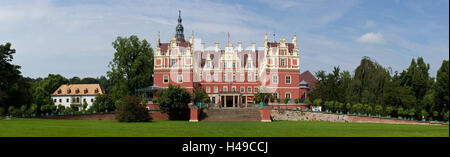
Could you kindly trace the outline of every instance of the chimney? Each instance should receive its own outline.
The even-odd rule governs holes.
[[[215,51],[218,52],[219,50],[219,43],[217,41],[215,44]]]
[[[255,42],[252,42],[251,46],[252,44],[252,50],[254,53],[256,49],[255,48]]]
[[[205,43],[201,43],[201,51],[204,52],[205,48]]]
[[[242,42],[238,42],[238,51],[242,51]]]

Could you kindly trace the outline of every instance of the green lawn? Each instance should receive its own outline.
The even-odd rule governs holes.
[[[275,121],[270,123],[256,122],[206,122],[192,123],[185,121],[155,121],[147,123],[120,123],[116,121],[98,120],[54,120],[32,119],[13,119],[11,120],[0,120],[0,137],[101,137],[169,137],[271,137],[287,137],[291,136],[296,137],[449,137],[449,126],[408,125],[402,124],[381,124],[359,123],[343,123],[321,122],[285,121]]]

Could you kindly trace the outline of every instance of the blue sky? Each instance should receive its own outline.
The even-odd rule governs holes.
[[[334,66],[339,66],[344,70],[354,71],[363,56],[368,56],[384,66],[400,71],[407,68],[413,58],[422,57],[431,66],[430,73],[433,77],[444,59],[449,60],[449,0],[343,0],[311,0],[297,1],[291,0],[279,1],[265,0],[231,1],[209,0],[180,1],[166,0],[139,1],[111,0],[63,0],[59,1],[45,0],[0,0],[0,45],[10,41],[17,52],[12,63],[22,66],[21,71],[25,77],[44,77],[51,73],[57,73],[67,77],[96,77],[105,75],[114,52],[112,44],[116,37],[135,35],[150,42],[152,46],[156,43],[157,32],[161,31],[161,42],[167,42],[174,35],[178,14],[178,10],[182,10],[183,25],[186,37],[190,36],[193,29],[196,38],[201,38],[209,47],[218,41],[223,48],[227,40],[227,31],[231,36],[231,42],[236,43],[242,40],[244,48],[252,42],[256,42],[257,46],[262,46],[265,32],[269,33],[272,41],[274,31],[277,42],[283,36],[289,41],[296,32],[300,51],[301,71],[309,70],[314,73],[319,70],[331,71]]]

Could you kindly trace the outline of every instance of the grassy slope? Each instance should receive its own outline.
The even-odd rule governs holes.
[[[132,137],[136,136],[141,137],[153,137],[157,136],[170,137],[236,137],[240,136],[247,137],[286,137],[290,136],[301,137],[396,137],[436,136],[449,137],[449,126],[443,126],[406,125],[386,124],[341,123],[323,122],[280,121],[270,123],[254,122],[208,122],[190,123],[186,121],[155,121],[148,123],[120,123],[115,121],[77,120],[53,120],[31,119],[15,119],[11,120],[0,120],[0,137],[27,137],[31,136],[46,137],[114,137],[119,136]]]

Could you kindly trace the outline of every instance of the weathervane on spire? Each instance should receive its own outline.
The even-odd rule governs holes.
[[[275,32],[274,30],[273,37],[273,41],[276,42],[275,37]]]
[[[230,33],[228,31],[228,43],[230,43]]]

